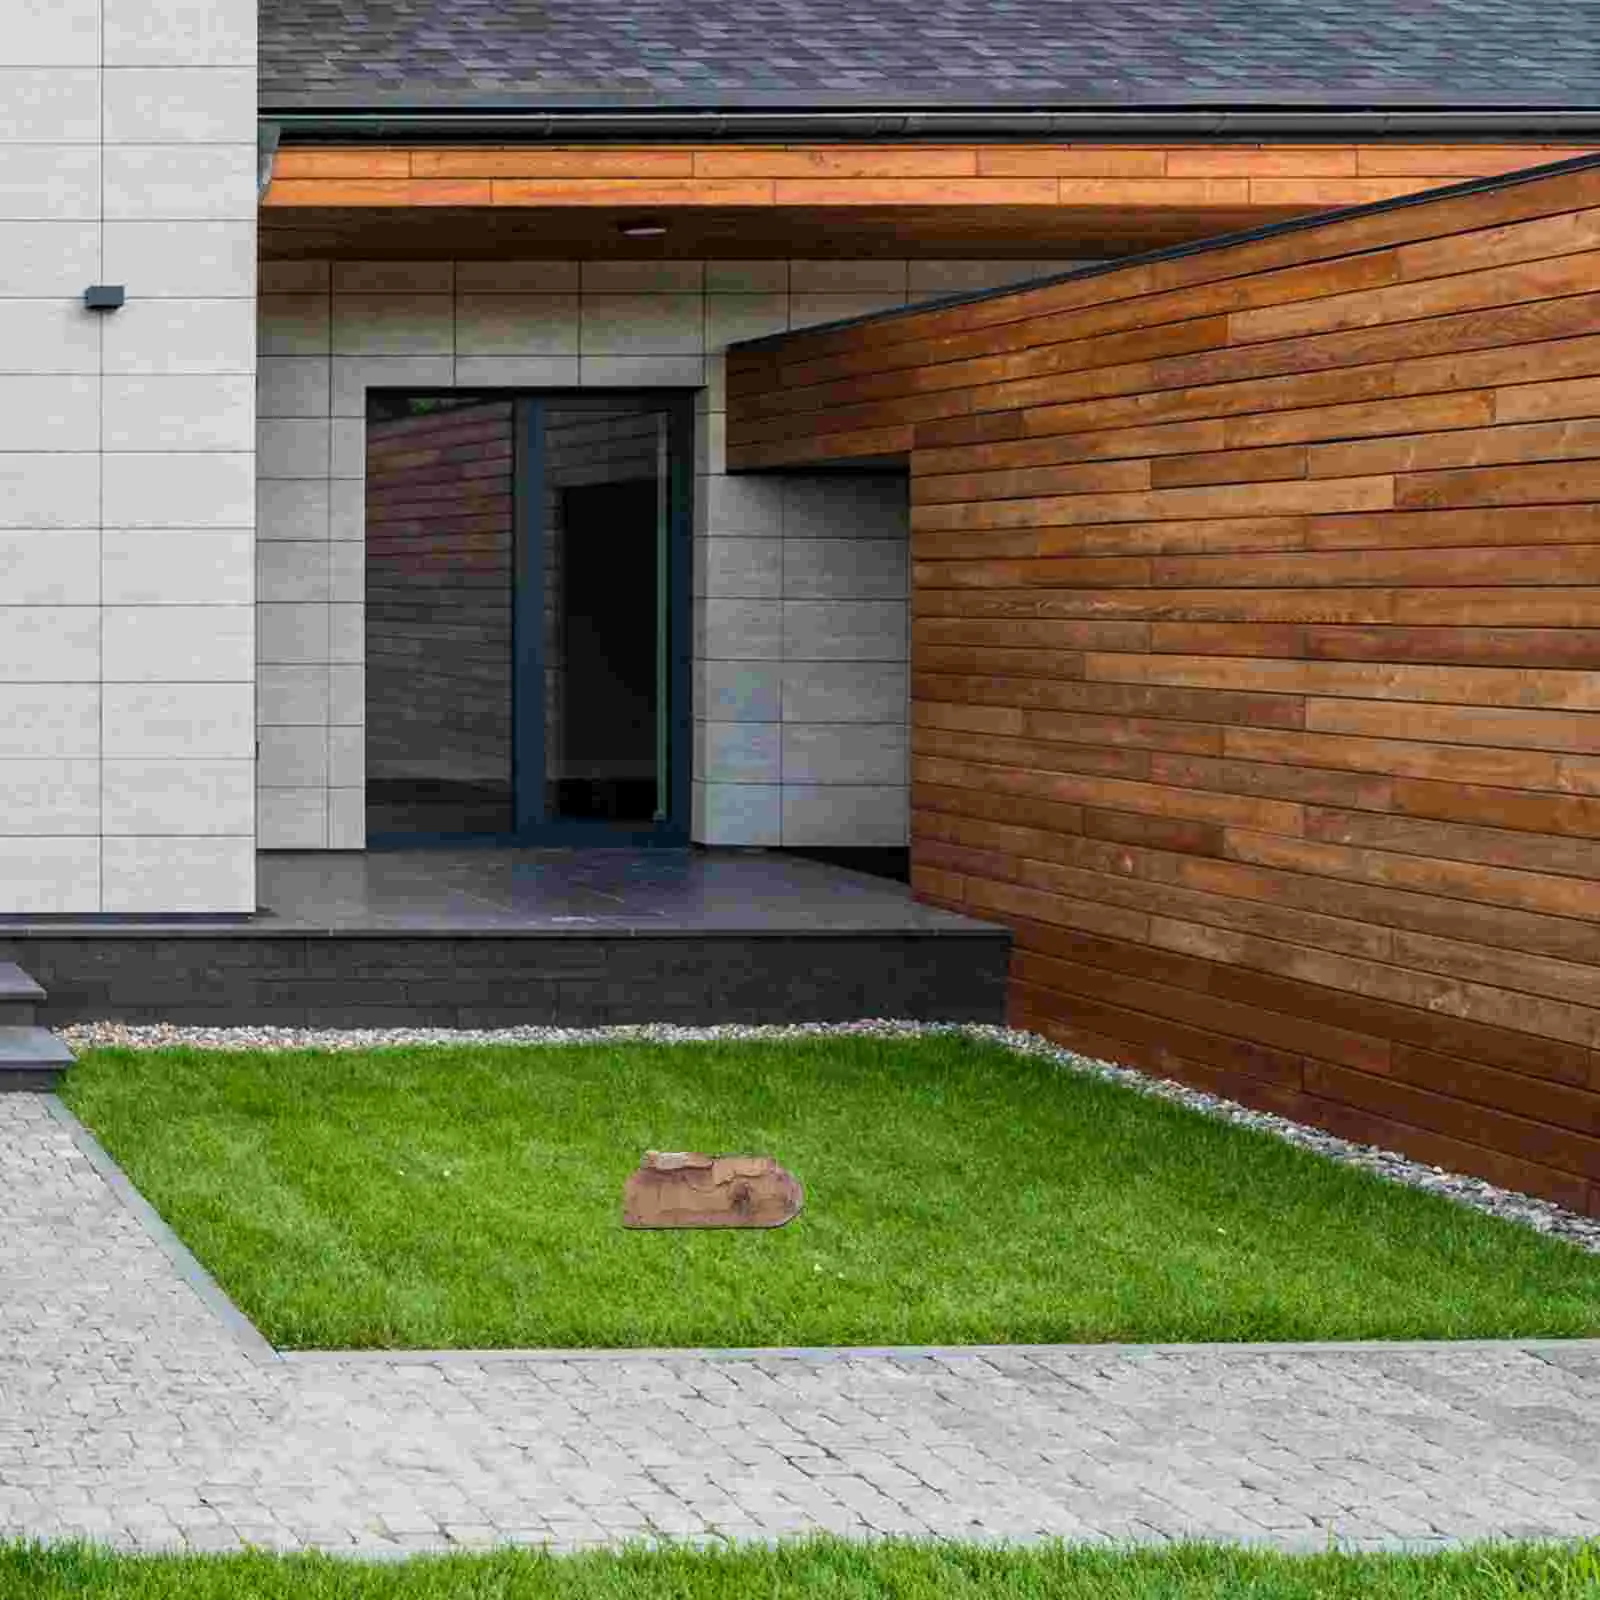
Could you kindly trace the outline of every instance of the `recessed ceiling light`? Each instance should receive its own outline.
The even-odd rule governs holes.
[[[638,219],[619,223],[618,230],[622,236],[633,239],[644,239],[661,237],[668,232],[666,223],[656,219]]]

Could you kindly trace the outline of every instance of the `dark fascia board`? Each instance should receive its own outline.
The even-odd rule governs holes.
[[[1600,169],[1600,153],[1522,169],[1515,172],[1443,186],[1392,199],[1328,211],[1098,263],[1061,273],[1026,280],[993,289],[960,292],[902,307],[737,342],[728,346],[729,351],[751,352],[780,347],[789,340],[874,324],[882,324],[950,307],[1001,299],[1052,285],[1104,276],[1142,265],[1208,253],[1243,243],[1299,232],[1338,221],[1399,210],[1455,196],[1493,192],[1569,172]]]
[[[285,140],[496,141],[784,140],[1095,139],[1117,140],[1291,138],[1317,140],[1576,138],[1600,136],[1600,105],[1577,107],[1483,103],[1358,105],[1271,103],[1252,106],[1049,106],[1021,96],[978,105],[913,97],[889,103],[858,94],[817,95],[797,104],[790,94],[739,94],[714,107],[684,96],[644,93],[597,102],[592,96],[543,96],[535,107],[518,96],[480,98],[468,106],[450,97],[411,96],[388,103],[371,95],[308,94],[262,104],[261,116],[279,126]]]

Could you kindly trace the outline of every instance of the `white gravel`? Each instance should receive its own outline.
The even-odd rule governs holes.
[[[455,1030],[443,1028],[336,1030],[266,1027],[225,1028],[86,1023],[54,1030],[75,1051],[106,1047],[149,1049],[183,1047],[222,1050],[361,1050],[397,1046],[484,1044],[551,1045],[632,1040],[659,1043],[778,1040],[835,1036],[903,1037],[924,1034],[962,1034],[1052,1061],[1067,1070],[1109,1079],[1144,1094],[1179,1103],[1221,1120],[1270,1133],[1294,1145],[1392,1181],[1436,1193],[1471,1208],[1518,1223],[1600,1255],[1600,1219],[1587,1218],[1545,1200],[1419,1162],[1380,1147],[1350,1142],[1318,1129],[1177,1083],[1069,1051],[1035,1034],[992,1025],[922,1023],[890,1018],[835,1024],[682,1026],[670,1024],[626,1025],[586,1029],[545,1026]]]

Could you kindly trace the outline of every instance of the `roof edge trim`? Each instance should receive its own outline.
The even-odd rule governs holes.
[[[524,108],[384,107],[323,105],[263,107],[260,116],[278,126],[287,141],[524,142],[546,141],[739,140],[909,141],[947,139],[1240,139],[1279,138],[1344,139],[1449,138],[1453,140],[1600,136],[1600,109],[1500,106],[1373,109],[1292,107],[1241,110],[1189,108],[1118,111],[1104,108],[867,106],[746,109],[593,106]]]

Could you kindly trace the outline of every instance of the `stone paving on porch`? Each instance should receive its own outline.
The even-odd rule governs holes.
[[[0,1537],[87,1537],[128,1549],[261,1547],[387,1553],[514,1541],[570,1548],[640,1537],[768,1539],[822,1529],[850,1535],[1159,1540],[1179,1536],[1250,1540],[1288,1548],[1458,1541],[1494,1536],[1600,1535],[1600,1343],[1261,1349],[1064,1348],[907,1353],[275,1356],[250,1347],[188,1282],[141,1218],[104,1178],[45,1096],[14,1094],[0,1105]]]
[[[40,1017],[51,1026],[84,1021],[333,1027],[492,1027],[525,1025],[840,1021],[869,1016],[996,1022],[1002,1018],[1010,931],[916,901],[905,883],[779,852],[727,849],[465,849],[357,853],[281,852],[261,856],[258,913],[247,917],[0,918],[0,962],[14,961],[49,991]]]

